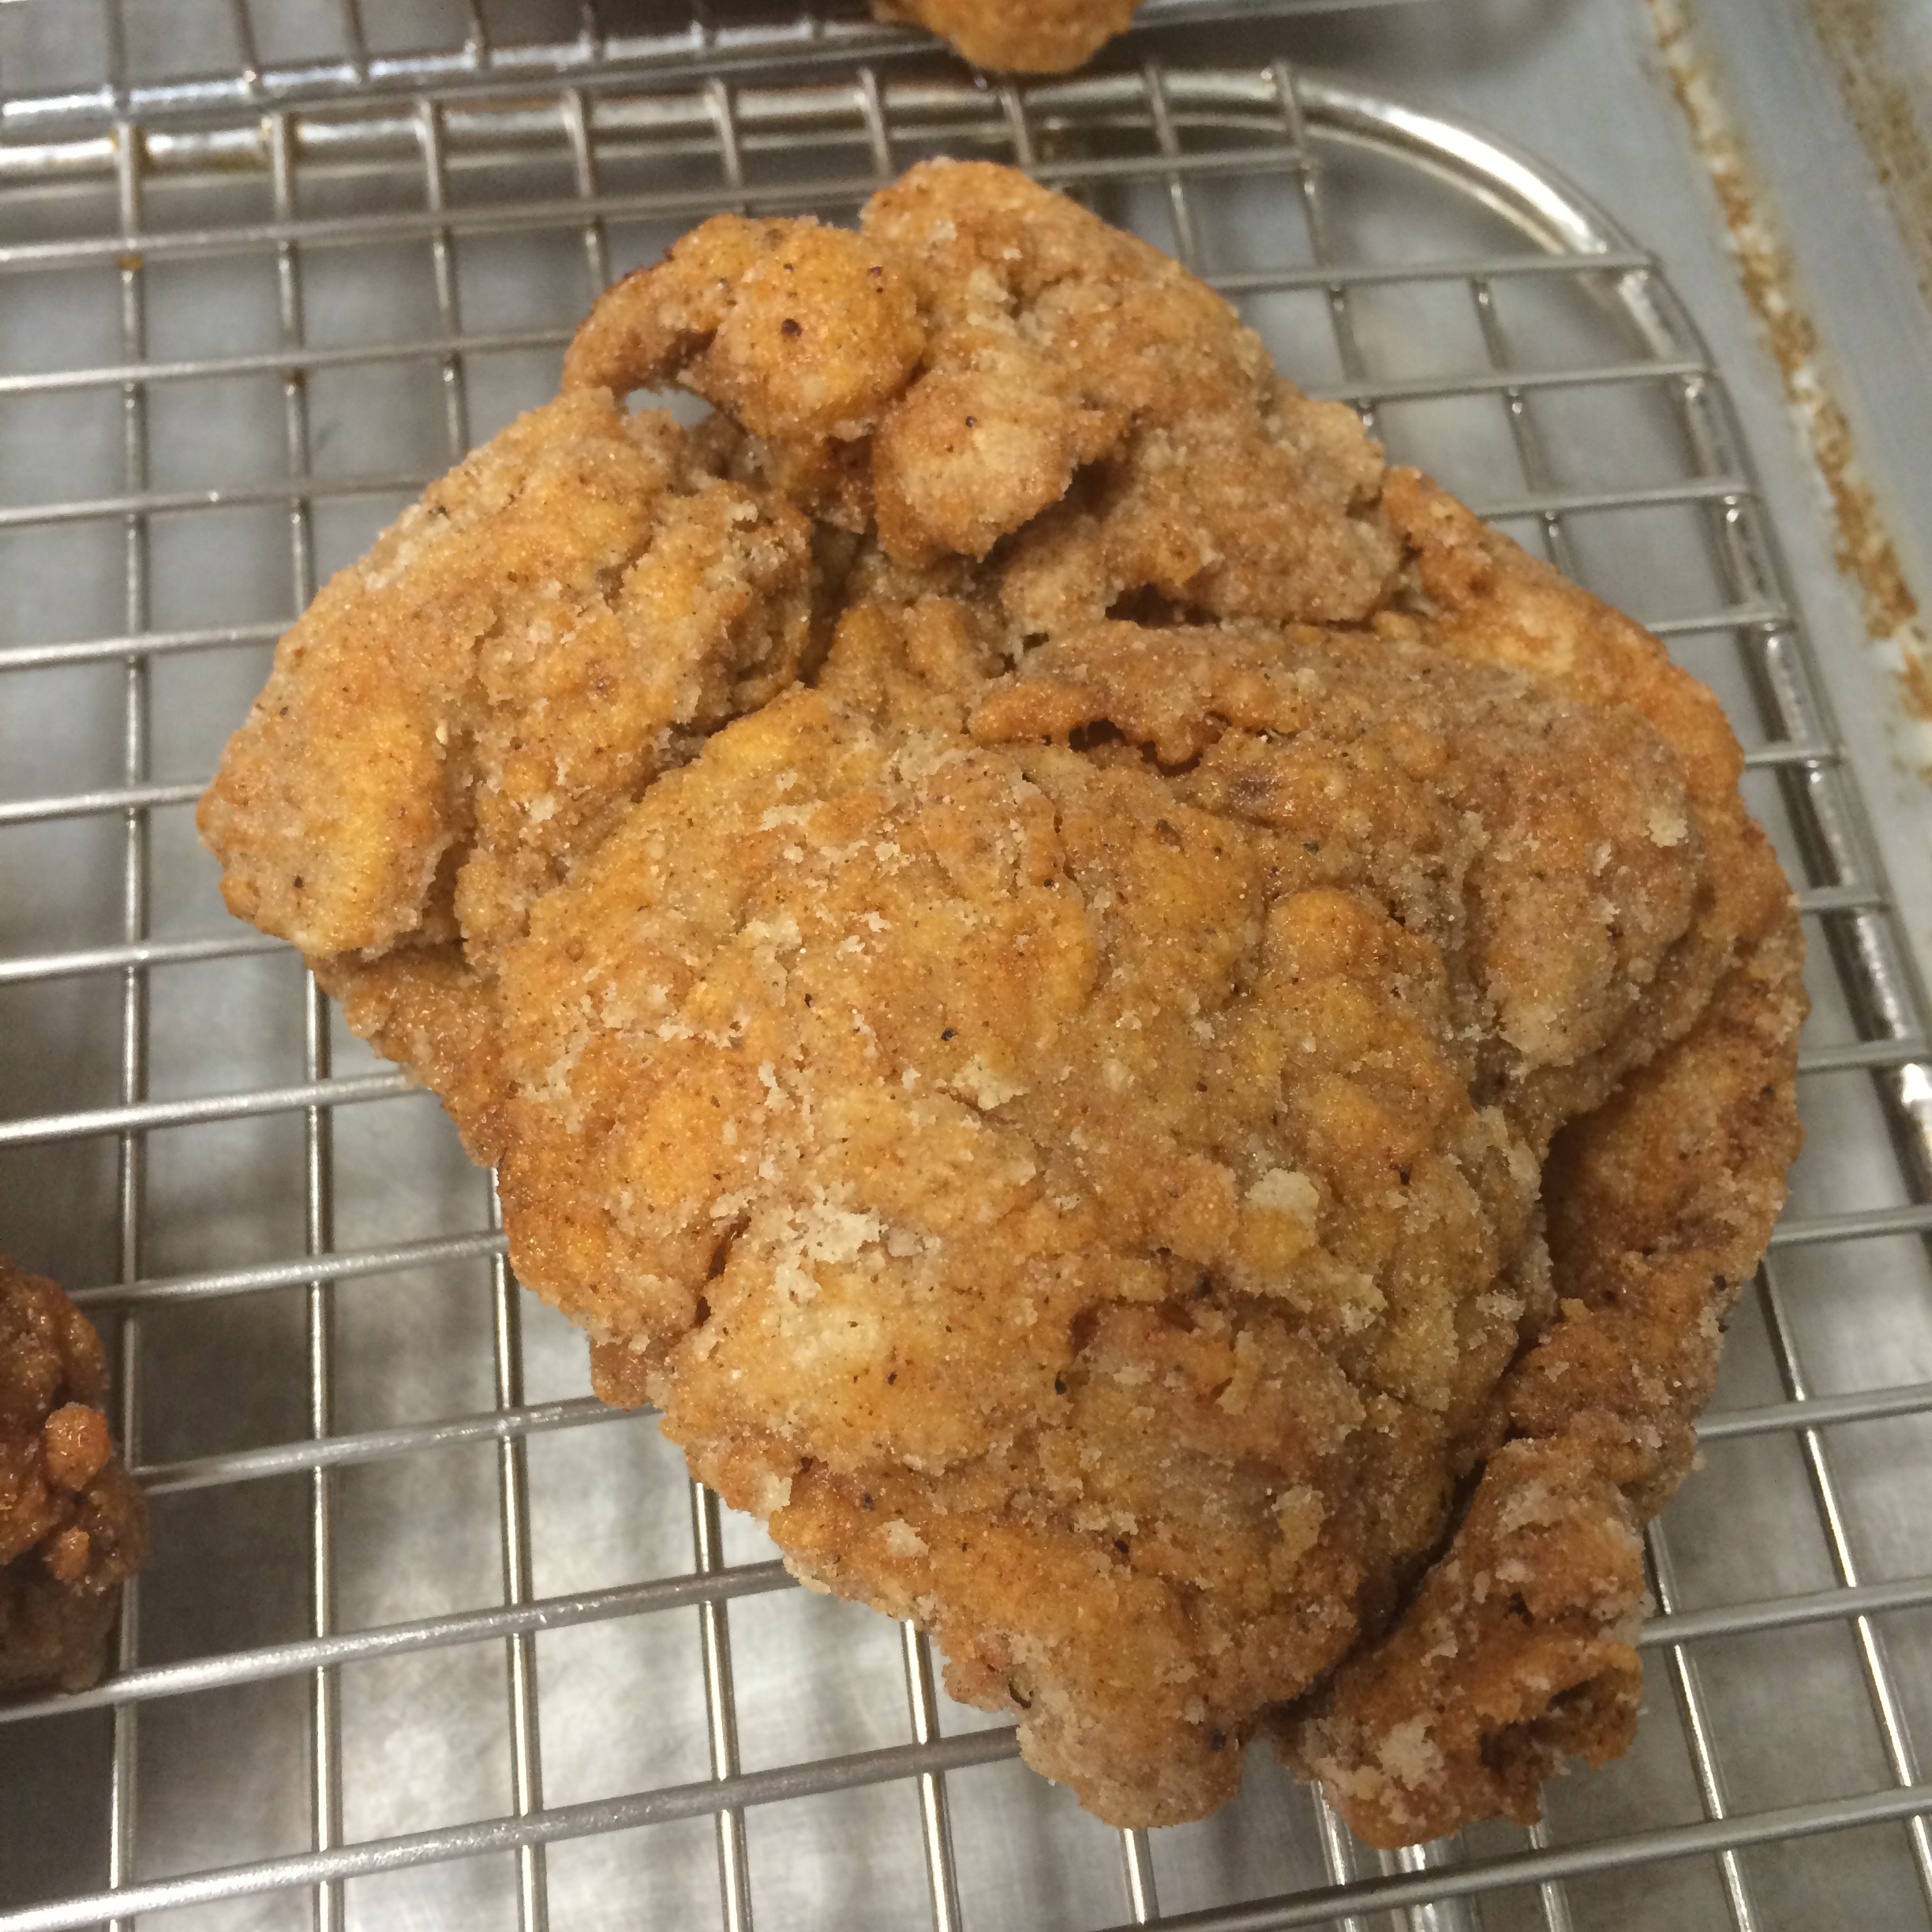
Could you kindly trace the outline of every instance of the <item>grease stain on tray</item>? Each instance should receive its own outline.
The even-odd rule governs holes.
[[[1779,368],[1787,402],[1812,455],[1831,501],[1834,555],[1839,569],[1857,591],[1863,623],[1872,646],[1896,680],[1911,747],[1908,756],[1921,777],[1932,783],[1932,650],[1917,599],[1908,583],[1882,510],[1860,466],[1848,414],[1828,379],[1817,328],[1800,296],[1790,249],[1763,200],[1748,148],[1694,36],[1683,0],[1646,0],[1666,74],[1723,208],[1727,250]],[[1916,158],[1916,188],[1900,188],[1932,210],[1932,175],[1922,154]],[[1928,233],[1921,266],[1921,286],[1932,264],[1932,232]],[[1896,108],[1872,109],[1874,127]],[[1841,3],[1807,6],[1814,16]],[[1852,13],[1865,10],[1863,0],[1853,0]]]
[[[1911,264],[1921,294],[1932,307],[1932,13],[1916,0],[1802,0],[1805,12],[1836,74],[1847,115],[1866,151]]]

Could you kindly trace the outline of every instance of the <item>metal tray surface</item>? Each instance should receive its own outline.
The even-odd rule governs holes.
[[[1023,86],[977,81],[942,59],[733,83],[600,65],[285,105],[258,100],[36,132],[0,148],[0,1230],[13,1252],[73,1286],[115,1348],[123,1437],[153,1496],[153,1558],[127,1603],[118,1668],[93,1692],[0,1705],[0,1932],[80,1926],[1101,1927],[1667,1928],[1932,1924],[1931,1791],[1911,1739],[1932,1722],[1932,1334],[1927,1017],[1720,373],[1652,256],[1549,170],[1462,124],[1279,62],[1217,69],[1161,61],[1136,36],[1088,76]],[[1361,407],[1397,459],[1419,461],[1533,549],[1649,622],[1724,698],[1748,751],[1747,789],[1804,896],[1814,1002],[1800,1084],[1810,1136],[1769,1261],[1738,1312],[1698,1472],[1653,1531],[1646,1720],[1627,1761],[1554,1785],[1547,1821],[1378,1859],[1257,1751],[1239,1802],[1204,1823],[1144,1834],[1110,1831],[1017,1762],[1007,1726],[945,1699],[923,1639],[868,1612],[792,1588],[762,1534],[692,1488],[650,1421],[589,1401],[581,1339],[510,1278],[489,1194],[436,1105],[346,1035],[291,953],[225,917],[191,806],[288,619],[435,473],[553,388],[561,345],[595,290],[713,209],[812,210],[837,219],[913,159],[940,152],[1015,160],[1176,253],[1234,298],[1297,380]]]

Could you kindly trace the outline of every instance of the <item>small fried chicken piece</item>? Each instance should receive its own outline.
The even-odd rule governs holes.
[[[1622,1749],[1636,1709],[1637,1530],[1687,1469],[1723,1313],[1763,1246],[1796,1143],[1792,1077],[1802,1007],[1794,902],[1737,789],[1742,761],[1717,705],[1642,631],[1523,556],[1414,472],[1389,471],[1350,412],[1301,397],[1223,301],[1151,249],[1003,170],[929,163],[871,200],[859,233],[724,217],[605,294],[571,348],[563,394],[456,471],[298,626],[203,809],[232,905],[301,943],[358,1029],[436,1087],[498,1181],[519,1274],[588,1330],[599,1392],[657,1404],[697,1475],[766,1522],[799,1576],[930,1628],[956,1696],[1017,1713],[1026,1756],[1108,1820],[1144,1825],[1200,1816],[1234,1792],[1247,1743],[1266,1735],[1379,1844],[1533,1809],[1558,1758]],[[719,411],[694,432],[619,411],[612,391],[680,382]]]
[[[900,18],[915,22],[948,41],[968,61],[987,69],[1032,73],[1064,73],[1081,66],[1104,43],[1128,28],[1136,0],[874,0],[874,10],[882,19]]]
[[[137,1568],[146,1548],[146,1502],[117,1458],[102,1408],[107,1377],[100,1342],[92,1327],[52,1281],[23,1273],[0,1256],[0,1689],[54,1683],[65,1690],[86,1688],[99,1677],[123,1580]]]

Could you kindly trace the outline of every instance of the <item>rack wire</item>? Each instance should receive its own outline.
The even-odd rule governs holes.
[[[931,39],[921,30],[878,20],[859,0],[775,0],[718,10],[706,0],[558,0],[537,9],[534,32],[496,27],[492,17],[531,11],[509,0],[408,0],[366,11],[361,0],[148,0],[135,47],[119,0],[38,0],[43,11],[60,7],[59,40],[75,77],[52,85],[35,59],[0,63],[0,137],[133,115],[147,124],[223,108],[256,110],[411,92],[429,85],[447,95],[471,84],[500,84],[504,79],[564,80],[696,73],[708,76],[773,65],[844,65],[929,53]],[[1143,28],[1230,22],[1398,3],[1398,0],[1140,0],[1136,23]],[[560,32],[560,17],[575,14],[574,32]]]
[[[116,1349],[122,1440],[154,1499],[155,1559],[127,1598],[117,1667],[95,1690],[0,1705],[0,1932],[97,1925],[722,1924],[1103,1926],[1474,1928],[1815,1924],[1856,1900],[1864,1923],[1932,1923],[1932,1790],[1912,1739],[1932,1718],[1932,1047],[1919,988],[1717,371],[1655,260],[1567,183],[1466,126],[1281,64],[1230,72],[1126,57],[1076,80],[992,84],[943,64],[697,80],[586,39],[568,68],[357,70],[305,92],[252,69],[162,99],[125,80],[26,115],[0,174],[0,1226],[22,1257],[63,1275]],[[922,1635],[794,1589],[767,1543],[687,1481],[650,1423],[588,1399],[577,1345],[511,1277],[493,1197],[431,1103],[346,1036],[290,953],[224,918],[188,813],[286,620],[426,479],[552,385],[560,348],[595,288],[714,210],[851,212],[914,158],[938,151],[1011,160],[1150,235],[1236,300],[1305,387],[1354,402],[1382,436],[1567,571],[1642,615],[1725,699],[1747,750],[1747,788],[1802,892],[1817,1009],[1800,1069],[1811,1142],[1764,1272],[1739,1313],[1699,1474],[1653,1530],[1649,1709],[1629,1761],[1553,1788],[1548,1819],[1379,1860],[1271,1766],[1255,1763],[1238,1803],[1200,1826],[1111,1834],[1017,1765],[1011,1730],[947,1700]]]

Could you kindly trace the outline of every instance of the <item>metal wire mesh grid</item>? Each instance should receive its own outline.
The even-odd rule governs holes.
[[[474,81],[692,71],[711,74],[775,61],[839,62],[930,51],[930,37],[919,29],[881,22],[856,0],[812,0],[716,8],[707,0],[575,0],[575,4],[519,4],[519,0],[388,0],[378,9],[346,0],[149,0],[130,14],[120,0],[25,0],[46,24],[10,21],[13,45],[0,39],[0,128],[11,133],[121,114],[153,121],[218,108],[266,108],[434,86],[446,92]],[[1136,18],[1143,27],[1331,11],[1393,0],[1142,0]]]
[[[1932,1322],[1926,1017],[1715,370],[1653,262],[1559,181],[1462,128],[1284,68],[1235,73],[1148,66],[1030,89],[861,71],[837,84],[658,86],[589,67],[570,82],[110,129],[12,154],[0,199],[0,1227],[118,1335],[122,1436],[155,1496],[155,1556],[124,1615],[118,1669],[95,1691],[0,1707],[0,1928],[183,1924],[874,1924],[1295,1926],[1686,1926],[1924,1922],[1932,1881],[1914,1729],[1932,1694]],[[1644,616],[1725,698],[1747,749],[1751,796],[1804,893],[1817,1006],[1801,1083],[1812,1139],[1769,1264],[1736,1323],[1703,1471],[1655,1532],[1651,1710],[1629,1761],[1553,1790],[1550,1820],[1378,1862],[1268,1765],[1219,1819],[1157,1833],[1110,1834],[1013,1763],[1011,1732],[945,1698],[923,1638],[792,1589],[766,1544],[690,1486],[650,1426],[582,1398],[582,1355],[509,1277],[490,1198],[432,1105],[345,1037],[290,953],[223,919],[186,813],[285,620],[427,477],[552,386],[559,346],[593,290],[709,211],[810,208],[836,218],[922,153],[1011,159],[1166,245],[1237,300],[1308,388],[1355,401],[1383,438],[1572,573]]]

